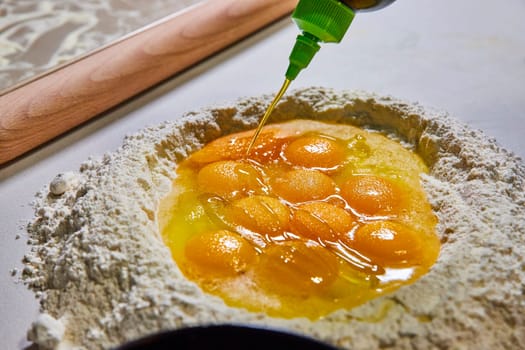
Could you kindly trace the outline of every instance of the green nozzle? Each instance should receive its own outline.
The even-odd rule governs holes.
[[[294,80],[302,69],[306,68],[314,56],[320,48],[317,38],[312,36],[307,33],[302,34],[298,35],[296,41],[289,58],[290,63],[287,70],[285,75],[288,80]]]
[[[342,3],[336,0],[300,0],[292,16],[293,19],[299,28],[303,33],[297,37],[296,42],[290,55],[290,63],[286,73],[287,80],[294,80],[302,69],[306,68],[320,47],[318,42],[340,42],[345,34],[353,19],[354,13],[351,9]]]

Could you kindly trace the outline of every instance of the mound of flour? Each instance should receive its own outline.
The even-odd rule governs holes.
[[[525,166],[520,159],[502,149],[492,140],[443,114],[390,98],[352,92],[339,92],[319,87],[291,92],[276,109],[271,121],[303,118],[348,123],[385,132],[416,151],[430,167],[430,174],[421,178],[439,221],[438,232],[442,242],[441,256],[430,272],[414,284],[352,310],[341,310],[313,323],[305,319],[283,320],[228,307],[219,298],[205,294],[193,283],[185,279],[175,264],[157,229],[156,210],[159,200],[170,191],[178,161],[207,142],[225,134],[254,127],[270,100],[266,97],[239,100],[235,104],[195,112],[127,137],[117,151],[85,162],[77,172],[61,174],[36,197],[35,217],[28,227],[31,251],[24,258],[23,280],[40,298],[42,313],[28,332],[29,339],[44,348],[69,347],[91,349],[107,348],[158,331],[199,324],[238,323],[270,326],[310,335],[344,348],[357,349],[389,348],[396,349],[525,349]]]

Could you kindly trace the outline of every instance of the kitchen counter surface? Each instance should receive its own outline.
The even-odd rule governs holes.
[[[495,8],[492,1],[484,0],[443,1],[423,0],[402,0],[379,12],[359,14],[343,42],[338,45],[325,45],[307,70],[300,75],[291,88],[323,86],[347,90],[359,89],[392,96],[449,112],[454,117],[498,140],[501,145],[520,156],[525,157],[525,23],[525,2],[521,0],[507,0],[504,7]],[[275,93],[282,82],[288,55],[297,31],[289,19],[284,19],[164,83],[0,169],[0,232],[2,241],[0,259],[0,342],[3,349],[23,349],[29,345],[25,340],[25,333],[38,311],[37,301],[24,285],[16,282],[22,267],[21,260],[27,250],[25,226],[33,215],[30,203],[36,192],[52,180],[57,173],[77,170],[80,164],[90,156],[99,156],[117,148],[125,135],[161,121],[177,118],[186,112],[221,103],[234,101],[241,97]]]

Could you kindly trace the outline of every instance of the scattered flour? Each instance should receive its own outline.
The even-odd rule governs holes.
[[[37,320],[33,324],[32,329],[28,333],[28,339],[32,341],[37,341],[42,347],[49,348],[55,348],[63,338],[64,332],[65,327],[63,323],[56,319],[45,313],[43,313],[38,316]]]
[[[71,172],[62,173],[57,175],[51,182],[49,186],[49,190],[52,195],[59,196],[63,194],[68,190],[76,187],[79,185],[79,181],[75,173]]]
[[[255,126],[271,97],[244,99],[232,105],[195,112],[127,137],[117,151],[84,163],[78,172],[61,175],[36,196],[35,207],[36,216],[28,227],[31,249],[24,259],[23,280],[40,298],[42,314],[29,332],[29,339],[45,349],[69,347],[91,349],[108,348],[157,331],[192,325],[229,322],[268,325],[311,335],[348,349],[510,349],[525,348],[525,167],[522,161],[479,132],[472,130],[443,114],[390,98],[355,92],[341,92],[320,88],[293,91],[280,104],[272,116],[274,122],[298,117],[352,124],[385,131],[419,153],[430,167],[431,173],[422,180],[439,221],[438,230],[443,245],[439,260],[430,272],[414,284],[349,311],[340,310],[319,321],[273,319],[266,316],[228,307],[219,298],[205,294],[193,283],[185,279],[175,264],[157,229],[156,209],[160,199],[170,191],[177,162],[207,142],[222,135]]]

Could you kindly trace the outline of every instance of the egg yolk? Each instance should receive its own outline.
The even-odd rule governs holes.
[[[192,163],[200,165],[206,164],[223,160],[235,160],[244,159],[253,135],[253,131],[247,131],[238,133],[231,137],[225,137],[217,139],[211,142],[204,148],[194,153],[189,160]],[[288,141],[287,137],[276,135],[276,130],[271,127],[262,130],[257,139],[257,144],[255,144],[250,154],[250,159],[263,163],[273,160],[279,157],[283,145]]]
[[[303,169],[294,169],[274,178],[271,182],[271,186],[274,192],[286,200],[295,203],[304,202],[312,200],[323,199],[336,193],[336,184],[329,176],[317,170]]]
[[[291,225],[292,231],[301,236],[315,241],[319,240],[336,242],[340,237],[348,235],[356,223],[356,220],[353,215],[343,208],[337,206],[326,202],[319,201],[302,204],[298,206],[294,212],[291,221]]]
[[[263,185],[258,172],[255,167],[247,163],[232,161],[218,161],[207,165],[198,172],[197,179],[198,188],[203,192],[217,195],[226,198],[234,198],[249,193],[262,193]]]
[[[288,227],[290,214],[289,208],[282,203],[277,198],[259,195],[242,198],[232,203],[230,207],[226,210],[228,219],[232,224],[239,225],[247,229],[262,235],[278,236],[283,234]]]
[[[192,264],[190,268],[198,273],[208,274],[211,273],[218,276],[233,276],[245,272],[250,264],[256,259],[256,250],[245,239],[236,233],[226,230],[221,230],[217,231],[203,233],[191,238],[186,244],[185,249],[185,255],[187,260]]]
[[[339,166],[344,162],[346,157],[344,145],[336,140],[328,137],[315,135],[311,135],[309,136],[302,137],[293,141],[284,149],[283,154],[286,160],[292,164],[308,168],[315,168],[330,169]]]
[[[261,256],[261,261],[256,270],[259,279],[264,287],[277,292],[301,296],[307,296],[313,293],[315,294],[327,289],[337,279],[338,273],[338,262],[336,256],[317,244],[308,243],[301,241],[290,241],[269,246]]]
[[[430,269],[439,254],[439,240],[435,232],[436,219],[420,183],[420,175],[428,170],[419,157],[396,142],[378,133],[370,133],[351,126],[299,120],[265,127],[250,154],[246,154],[253,130],[222,137],[208,144],[179,164],[172,193],[161,202],[158,213],[159,225],[163,238],[179,268],[186,277],[196,282],[205,292],[220,296],[228,305],[283,318],[304,317],[316,319],[341,308],[351,308],[416,280]]]
[[[415,264],[422,260],[422,242],[418,234],[405,225],[396,222],[388,221],[379,221],[365,224],[358,229],[355,233],[353,239],[347,241],[349,245],[382,266],[399,266]]]
[[[399,210],[400,194],[394,184],[386,178],[370,175],[364,175],[360,176],[354,176],[350,178],[341,185],[341,195],[357,212],[368,215],[382,215],[392,213]]]

